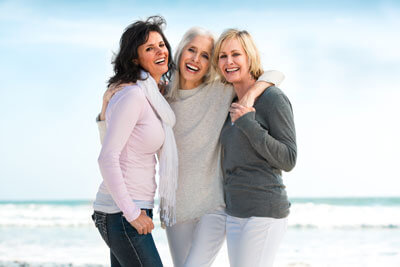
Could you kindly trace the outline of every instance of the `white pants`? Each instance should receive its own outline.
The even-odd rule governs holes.
[[[287,228],[287,218],[279,219],[264,217],[260,217],[240,218],[227,215],[227,221],[226,228],[228,252],[230,264],[231,267],[245,267],[249,266],[254,267],[271,267],[280,244],[283,238]]]
[[[167,227],[166,230],[170,251],[175,267],[200,267],[211,266],[225,240],[226,214],[222,207],[213,212],[203,215],[199,220],[176,224],[171,227]]]

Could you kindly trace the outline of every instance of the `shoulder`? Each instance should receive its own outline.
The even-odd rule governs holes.
[[[135,84],[133,85],[126,86],[120,91],[124,94],[123,95],[129,98],[133,97],[138,98],[145,98],[145,95],[141,87]]]
[[[255,107],[259,112],[267,114],[271,114],[276,111],[283,112],[281,111],[288,110],[288,111],[292,110],[292,106],[289,99],[288,98],[282,90],[275,86],[271,86],[264,91],[257,100],[255,104]]]
[[[142,90],[138,85],[134,84],[135,85],[130,85],[126,86],[122,89],[120,91],[116,92],[114,96],[111,98],[110,103],[112,102],[116,103],[121,102],[136,100],[144,99],[146,98]]]
[[[146,97],[144,93],[140,87],[135,84],[136,85],[132,85],[126,86],[121,90],[115,93],[115,95],[111,98],[109,106],[117,107],[117,109],[121,109],[134,110],[141,109],[146,102]]]
[[[289,100],[283,91],[279,88],[275,86],[270,86],[260,95],[259,100],[260,102],[264,102],[273,103],[279,102],[283,100],[284,101],[288,101],[289,103]]]

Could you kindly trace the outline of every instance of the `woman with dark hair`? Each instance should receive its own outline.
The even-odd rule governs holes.
[[[109,80],[109,84],[131,83],[114,95],[108,104],[105,116],[107,127],[105,134],[102,138],[102,147],[98,161],[103,180],[96,196],[93,218],[102,237],[110,249],[111,266],[163,266],[151,234],[154,227],[152,220],[152,212],[156,188],[155,177],[156,154],[159,154],[159,165],[160,183],[159,188],[161,217],[164,224],[169,225],[175,223],[175,189],[176,191],[178,161],[176,145],[172,128],[175,123],[175,116],[169,105],[160,93],[157,85],[162,80],[168,80],[173,66],[170,46],[160,27],[166,23],[162,17],[149,17],[146,21],[138,21],[128,26],[122,36],[120,42],[120,49],[113,62],[115,74]]]

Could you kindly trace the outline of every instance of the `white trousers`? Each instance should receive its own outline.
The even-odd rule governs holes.
[[[231,267],[272,267],[275,256],[286,231],[287,227],[287,218],[278,219],[266,217],[260,217],[240,218],[228,215],[227,216],[226,233],[229,259]]]
[[[167,237],[172,258],[175,267],[205,267],[211,266],[224,242],[225,238],[226,218],[226,213],[222,207],[215,211],[202,216],[199,220],[176,224],[166,228]]]

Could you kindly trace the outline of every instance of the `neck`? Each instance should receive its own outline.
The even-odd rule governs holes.
[[[180,81],[179,79],[180,84],[179,84],[180,89],[187,90],[189,90],[198,87],[202,82],[201,80],[195,81],[189,81],[182,78],[184,77],[180,76]]]
[[[235,83],[233,83],[234,89],[237,95],[239,100],[244,96],[247,92],[256,82],[256,80],[250,76],[248,79],[244,79],[239,82]]]
[[[162,76],[157,76],[159,75],[155,76],[151,75],[153,79],[154,79],[157,84],[159,84],[161,77]]]

